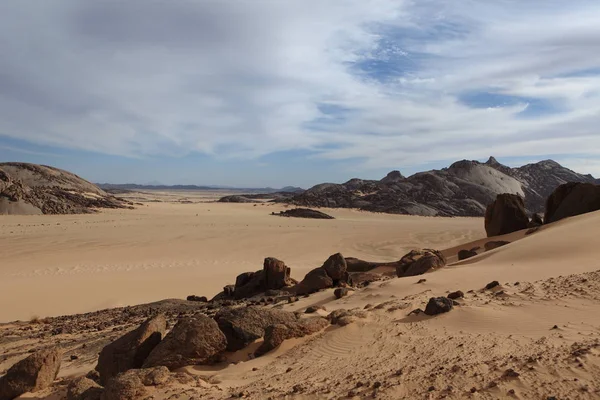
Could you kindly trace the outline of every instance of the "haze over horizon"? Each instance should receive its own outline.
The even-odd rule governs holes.
[[[0,4],[0,161],[21,161],[46,164],[70,170],[93,182],[222,185],[241,187],[311,186],[324,181],[343,182],[353,177],[379,179],[395,168],[407,176],[418,171],[444,167],[459,159],[486,160],[491,154],[504,164],[515,166],[550,158],[577,172],[600,176],[600,18],[600,3],[589,1],[471,1],[453,4],[437,0],[305,1],[255,1],[249,2],[193,1],[178,2],[49,0],[42,3],[7,1]]]

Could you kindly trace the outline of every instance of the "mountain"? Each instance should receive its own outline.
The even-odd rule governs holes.
[[[265,193],[291,192],[289,193],[305,191],[300,187],[287,186],[281,189],[269,188],[271,187],[263,188],[240,188],[212,185],[201,186],[195,185],[164,185],[160,184],[154,185],[143,185],[130,183],[126,184],[120,184],[100,183],[96,185],[102,189],[112,191],[144,190],[206,190],[204,191],[213,190],[219,190],[242,191],[246,193]]]
[[[95,185],[67,171],[48,166],[24,163],[0,163],[0,214],[69,214],[93,212],[95,208],[121,208],[130,207],[129,203],[110,195]]]
[[[311,207],[356,208],[368,211],[429,216],[483,216],[486,208],[498,194],[505,193],[517,194],[525,198],[525,203],[529,212],[542,212],[546,199],[558,185],[568,182],[584,182],[597,183],[596,179],[590,175],[582,175],[570,170],[551,160],[542,161],[517,168],[513,168],[500,164],[493,156],[485,163],[464,160],[456,162],[447,168],[417,173],[406,178],[398,171],[392,171],[382,180],[372,180],[352,179],[342,184],[326,183],[317,185],[285,201],[300,206]]]

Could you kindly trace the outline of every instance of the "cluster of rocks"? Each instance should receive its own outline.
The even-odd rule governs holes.
[[[524,199],[518,195],[505,193],[498,195],[494,201],[487,208],[485,216],[485,228],[488,237],[503,235],[528,228],[533,232],[538,227],[546,223],[551,223],[569,217],[600,210],[600,184],[571,182],[559,186],[546,200],[546,208],[544,218],[536,213],[529,217],[525,208]]]
[[[133,204],[117,197],[110,195],[91,183],[69,172],[46,166],[22,163],[0,163],[0,214],[65,214],[88,213],[100,208],[133,208]]]

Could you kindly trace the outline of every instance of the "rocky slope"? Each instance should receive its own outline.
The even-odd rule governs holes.
[[[0,163],[0,214],[71,214],[92,212],[95,208],[119,208],[130,207],[131,204],[108,194],[93,184],[69,172],[52,167],[25,163]]]
[[[570,182],[597,183],[596,179],[590,175],[582,175],[568,169],[553,161],[547,160],[513,169],[499,163],[491,156],[486,163],[465,160],[456,162],[447,168],[418,173],[406,178],[399,171],[393,171],[380,181],[353,179],[343,184],[326,183],[314,186],[306,191],[291,198],[289,202],[296,205],[310,207],[356,208],[368,211],[429,216],[483,216],[487,206],[501,193],[517,194],[525,198],[525,206],[529,212],[542,212],[546,199],[558,185]]]

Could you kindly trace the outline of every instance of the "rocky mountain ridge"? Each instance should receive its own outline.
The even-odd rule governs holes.
[[[53,167],[33,164],[9,162],[11,163],[0,163],[0,214],[66,214],[89,213],[98,208],[121,208],[132,207],[131,203],[110,195],[95,185],[69,172]]]
[[[488,204],[493,202],[498,194],[506,193],[517,194],[525,199],[525,205],[528,212],[535,213],[543,211],[546,199],[559,185],[570,182],[599,183],[593,176],[580,174],[564,167],[552,160],[546,160],[516,168],[509,167],[498,162],[493,156],[486,163],[464,160],[456,162],[447,168],[417,173],[406,178],[398,171],[393,171],[381,180],[364,180],[354,178],[343,184],[325,183],[317,185],[285,201],[295,205],[307,207],[355,208],[367,211],[428,216],[483,216]]]

